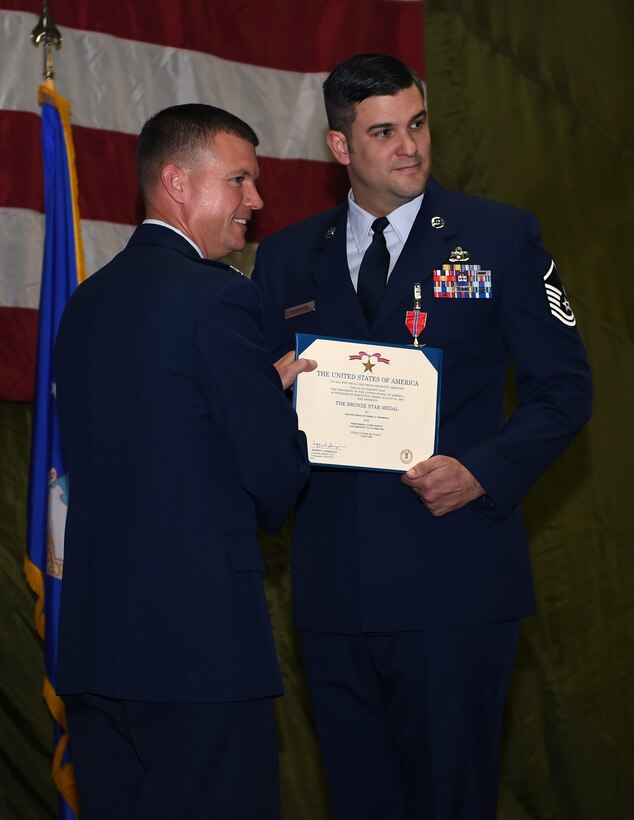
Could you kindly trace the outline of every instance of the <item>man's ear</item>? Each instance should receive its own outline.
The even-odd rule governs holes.
[[[327,133],[326,141],[329,147],[336,160],[341,164],[346,166],[350,164],[350,151],[347,138],[343,132],[331,130]]]
[[[166,165],[161,172],[161,184],[165,192],[168,196],[179,204],[183,204],[185,195],[186,172],[182,169],[173,165]]]

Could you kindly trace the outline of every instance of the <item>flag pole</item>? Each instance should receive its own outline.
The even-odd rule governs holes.
[[[85,274],[78,205],[78,194],[69,102],[55,90],[53,50],[62,48],[62,36],[52,20],[47,1],[43,0],[41,14],[31,36],[34,46],[44,45],[43,79],[38,89],[38,98],[42,108],[42,140],[45,189],[45,233],[39,313],[35,393],[33,415],[28,504],[27,549],[24,566],[27,582],[36,594],[35,619],[36,627],[44,642],[45,673],[43,695],[54,720],[54,745],[52,776],[60,795],[59,820],[74,820],[79,813],[79,798],[70,754],[64,705],[56,690],[57,634],[64,552],[64,532],[68,493],[68,477],[57,421],[55,383],[52,362],[56,333],[64,306]]]
[[[57,108],[62,122],[68,155],[72,202],[75,244],[75,252],[78,282],[82,282],[86,277],[85,263],[78,202],[78,187],[75,166],[75,155],[70,122],[70,103],[56,91],[53,49],[59,51],[63,43],[63,38],[49,11],[47,0],[42,0],[42,10],[37,23],[31,33],[31,41],[36,48],[43,44],[43,66],[42,81],[38,90],[38,103],[50,102]]]
[[[41,13],[37,24],[31,32],[31,38],[33,45],[37,47],[43,44],[43,84],[51,89],[55,89],[55,77],[53,53],[53,48],[59,50],[62,45],[62,36],[55,24],[48,10],[48,5],[47,0],[43,0]]]

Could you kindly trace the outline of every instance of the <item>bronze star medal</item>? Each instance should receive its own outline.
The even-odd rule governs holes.
[[[413,310],[406,311],[406,316],[405,323],[413,338],[413,346],[417,347],[422,345],[417,338],[426,326],[427,313],[421,311],[422,291],[420,283],[414,283],[414,301]]]

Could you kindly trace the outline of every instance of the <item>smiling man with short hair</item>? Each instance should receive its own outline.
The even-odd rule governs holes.
[[[55,353],[58,410],[70,481],[56,687],[65,701],[83,820],[279,820],[279,781],[272,698],[283,691],[262,581],[263,564],[256,529],[277,530],[308,475],[305,441],[283,391],[311,361],[271,365],[265,352],[258,292],[250,281],[218,259],[245,246],[246,223],[263,204],[257,190],[256,134],[232,113],[193,103],[162,110],[145,124],[139,139],[136,165],[148,216],[121,253],[76,289],[62,318]]]

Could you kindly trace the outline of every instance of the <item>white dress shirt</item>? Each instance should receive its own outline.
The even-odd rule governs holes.
[[[359,271],[364,253],[372,242],[373,234],[371,227],[376,217],[363,209],[356,203],[351,189],[348,196],[347,245],[347,258],[351,279],[356,291]],[[423,200],[424,191],[421,195],[399,207],[386,216],[390,223],[384,231],[387,246],[390,256],[390,263],[388,271],[388,280],[408,237]]]

